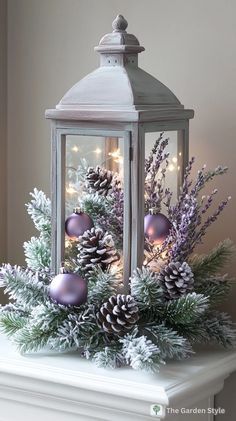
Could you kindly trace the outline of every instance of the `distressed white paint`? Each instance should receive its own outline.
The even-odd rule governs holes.
[[[64,128],[63,134],[76,134],[76,130],[81,130],[81,123],[88,125],[84,127],[84,133],[88,134],[95,122],[103,122],[104,129],[109,123],[112,131],[109,136],[114,136],[115,124],[119,122],[123,131],[121,136],[131,141],[132,154],[131,167],[126,173],[124,197],[124,203],[131,209],[131,213],[125,209],[124,228],[124,258],[124,282],[127,290],[130,272],[143,264],[144,238],[144,229],[142,221],[144,220],[144,172],[145,150],[145,122],[152,123],[146,126],[146,131],[154,125],[156,131],[165,130],[184,130],[185,134],[181,138],[188,143],[188,120],[193,117],[193,110],[186,110],[173,93],[164,85],[152,76],[138,67],[138,53],[144,50],[135,36],[126,32],[127,21],[119,14],[113,23],[113,32],[104,36],[96,49],[101,55],[99,68],[85,77],[70,89],[64,96],[55,109],[46,111],[46,117],[58,123],[63,120]],[[52,244],[52,267],[54,271],[58,271],[63,257],[64,217],[64,211],[61,211],[64,206],[64,181],[61,163],[64,159],[61,153],[60,137],[52,160],[53,172],[57,171],[56,175],[52,173],[52,211],[53,225],[57,222],[54,228],[56,244]],[[185,154],[183,158],[183,164],[188,161],[188,144],[181,149]],[[125,148],[125,165],[129,166],[130,159],[126,155],[130,151],[129,146]],[[124,127],[127,123],[131,123],[130,132],[126,134]],[[55,142],[53,130],[52,142]],[[183,179],[183,167],[180,173]],[[101,131],[100,135],[107,135]],[[71,127],[74,122],[74,131]]]

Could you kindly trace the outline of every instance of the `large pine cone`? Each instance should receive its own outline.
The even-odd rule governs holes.
[[[119,256],[115,248],[114,242],[111,235],[107,233],[104,233],[102,229],[96,228],[92,228],[91,230],[87,230],[83,235],[78,238],[78,252],[79,250],[78,259],[79,263],[81,267],[89,271],[93,269],[94,267],[99,266],[104,270],[112,263],[119,260]]]
[[[92,191],[93,191],[100,195],[107,196],[109,190],[113,188],[112,187],[113,175],[111,171],[105,169],[98,166],[96,168],[92,167],[89,167],[87,171],[86,177],[88,185]]]
[[[115,334],[119,336],[122,336],[130,330],[138,320],[139,317],[137,304],[134,299],[131,295],[126,295],[118,294],[110,297],[108,301],[101,306],[100,310],[97,315],[98,324],[102,327],[104,331],[111,334]]]
[[[189,265],[185,262],[182,263],[178,262],[172,262],[168,264],[168,265],[161,269],[158,278],[161,285],[165,293],[167,299],[176,299],[188,293],[192,292],[194,283],[193,274],[191,269]]]

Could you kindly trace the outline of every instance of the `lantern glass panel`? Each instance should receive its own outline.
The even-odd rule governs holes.
[[[158,144],[151,164],[145,178],[145,218],[144,229],[145,237],[144,260],[144,264],[148,266],[154,271],[159,270],[159,265],[165,257],[165,252],[159,255],[159,252],[165,239],[169,234],[170,224],[168,217],[167,207],[164,205],[165,201],[166,191],[168,190],[172,193],[171,204],[175,204],[177,200],[183,180],[184,168],[184,162],[186,162],[186,150],[184,146],[184,138],[185,130],[179,130],[145,132],[145,163],[151,162],[149,157],[152,157],[154,146]],[[158,259],[152,257],[155,256],[159,256]],[[156,176],[153,178],[153,173]],[[162,146],[165,144],[164,149]]]
[[[112,171],[118,174],[122,191],[123,194],[124,166],[124,139],[121,137],[114,137],[79,135],[66,135],[65,168],[65,219],[73,213],[74,208],[82,206],[82,211],[86,211],[83,207],[83,200],[88,197],[88,193],[92,193],[92,196],[97,195],[104,198],[103,204],[108,204],[109,200],[104,199],[110,196],[104,191],[98,187],[97,192],[85,185],[85,176],[88,168],[91,167],[95,169],[98,166],[106,170]],[[108,212],[109,219],[94,215],[88,215],[92,217],[95,228],[99,227],[111,234],[121,258],[123,254],[123,201],[122,207],[119,211],[121,215],[121,222],[118,224],[118,208],[112,212]],[[65,234],[65,254],[68,247],[70,248],[72,240]],[[119,234],[115,235],[115,231],[120,228]]]
[[[161,144],[163,140],[168,140],[168,143],[163,152],[163,155],[168,153],[168,158],[164,160],[160,167],[159,171],[157,175],[156,180],[164,179],[162,185],[164,189],[168,187],[173,194],[172,199],[172,203],[176,202],[179,190],[182,168],[183,152],[181,143],[178,141],[179,137],[179,132],[175,130],[171,131],[159,132],[151,132],[145,133],[145,159],[148,159],[153,148],[157,140],[160,139],[161,133],[163,133],[160,143]],[[165,172],[165,177],[163,178],[161,172],[164,168]],[[162,211],[165,213],[165,209],[163,207]],[[166,161],[168,161],[168,165],[166,167]],[[155,166],[155,159],[154,164]]]

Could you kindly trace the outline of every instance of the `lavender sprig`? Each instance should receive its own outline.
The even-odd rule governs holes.
[[[164,152],[170,139],[163,139],[163,132],[160,136],[156,141],[154,146],[148,158],[145,162],[145,207],[147,212],[150,208],[154,208],[160,211],[161,209],[161,204],[166,198],[170,193],[169,189],[165,189],[165,180],[167,168],[169,164],[168,159],[169,153]]]
[[[215,222],[228,203],[229,198],[220,203],[218,207],[211,216],[208,217],[204,223],[202,219],[211,207],[213,203],[214,198],[217,193],[216,188],[206,199],[204,195],[199,201],[199,193],[205,186],[208,182],[212,180],[215,176],[224,174],[228,168],[220,166],[212,171],[206,171],[206,167],[204,165],[198,173],[195,183],[190,179],[194,158],[192,158],[186,170],[182,192],[176,205],[169,208],[169,215],[173,225],[168,241],[172,244],[170,251],[170,260],[185,260],[193,251],[196,245],[200,243],[207,230],[213,222]]]

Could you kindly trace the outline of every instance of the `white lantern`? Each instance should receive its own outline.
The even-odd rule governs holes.
[[[116,170],[123,179],[124,199],[124,221],[123,244],[124,279],[127,285],[131,271],[142,265],[144,252],[144,166],[146,157],[160,133],[164,131],[169,138],[170,165],[167,180],[176,194],[182,182],[185,168],[188,161],[189,120],[194,114],[193,110],[186,109],[169,89],[155,78],[138,67],[138,54],[144,51],[137,38],[126,31],[128,25],[123,16],[118,15],[112,24],[113,32],[105,35],[95,49],[100,54],[100,67],[85,77],[70,89],[55,108],[46,111],[46,117],[52,121],[52,228],[53,236],[52,259],[52,269],[57,273],[64,258],[65,246],[65,236],[66,198],[75,196],[75,203],[78,198],[79,188],[74,188],[75,182],[70,185],[70,173],[86,160],[88,165],[104,167],[108,170]]]

